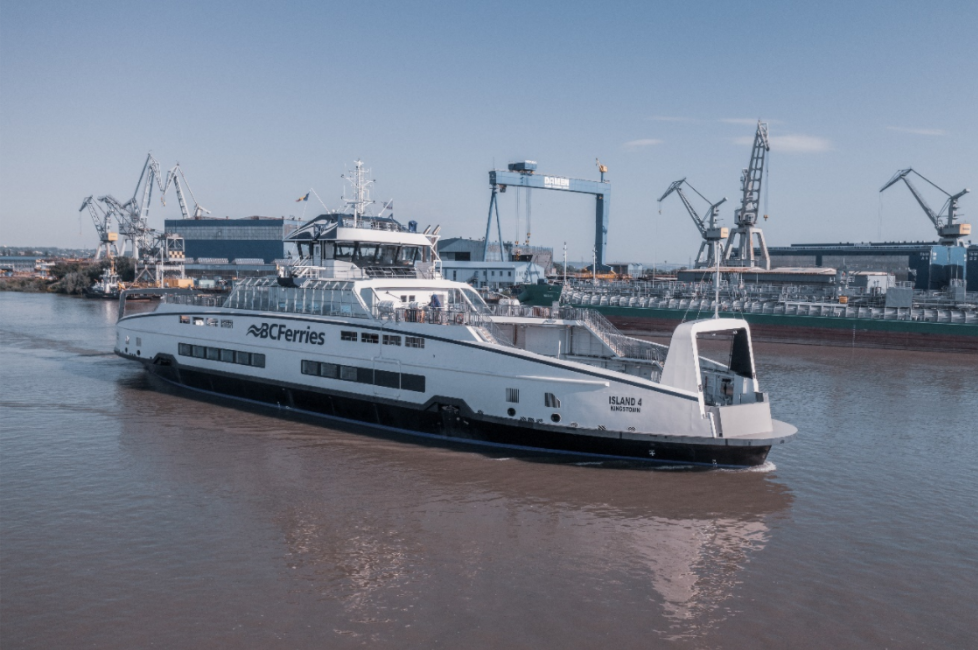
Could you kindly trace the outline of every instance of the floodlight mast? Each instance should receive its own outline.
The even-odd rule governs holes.
[[[953,196],[911,168],[900,170],[880,189],[881,193],[902,179],[935,228],[939,237],[939,243],[947,246],[963,245],[961,239],[971,233],[971,224],[964,222],[954,223],[957,216],[957,203],[959,198],[968,193],[970,189],[965,189]],[[909,179],[911,173],[916,175],[947,196],[947,200],[938,214],[934,212],[923,197]]]
[[[700,247],[695,263],[695,268],[706,268],[714,266],[717,261],[714,243],[727,238],[729,233],[728,228],[721,228],[717,226],[717,220],[719,213],[719,206],[726,201],[726,197],[715,203],[712,203],[683,178],[672,183],[667,190],[658,200],[660,204],[666,198],[674,192],[679,196],[691,218],[699,231],[703,240]],[[701,218],[681,188],[684,183],[701,198],[709,204],[705,218]]]

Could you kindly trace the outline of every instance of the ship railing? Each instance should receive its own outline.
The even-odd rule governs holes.
[[[243,310],[333,316],[370,319],[372,314],[366,310],[352,289],[353,283],[345,281],[330,280],[312,282],[312,286],[295,288],[265,285],[245,282],[236,287],[224,304],[225,308]]]
[[[562,307],[559,311],[559,318],[566,320],[573,320],[582,322],[596,335],[619,357],[639,360],[664,362],[668,347],[662,345],[625,336],[609,321],[597,311],[588,309],[569,307]]]
[[[446,308],[414,304],[408,307],[401,307],[391,301],[380,302],[372,311],[374,318],[387,322],[404,323],[414,323],[445,326],[460,326],[477,328],[481,336],[489,342],[507,347],[514,347],[511,338],[493,322],[491,313],[483,314],[456,304]]]

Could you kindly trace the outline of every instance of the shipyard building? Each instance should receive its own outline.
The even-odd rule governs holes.
[[[490,261],[485,261],[485,241],[465,238],[447,238],[438,242],[437,249],[442,262],[443,275],[447,279],[471,284],[472,286],[499,289],[524,284],[542,282],[552,267],[554,249],[527,245],[516,245],[508,242],[504,244],[504,253],[501,257],[499,243],[490,243],[489,252]]]
[[[208,276],[237,277],[274,272],[276,262],[286,259],[290,254],[283,239],[302,224],[301,220],[255,216],[241,219],[214,219],[210,218],[165,220],[165,235],[178,235],[184,239],[185,270],[189,276]]]
[[[770,247],[769,251],[772,269],[786,267],[827,267],[839,269],[847,268],[850,272],[867,271],[881,271],[894,275],[897,282],[912,282],[916,290],[941,290],[959,281],[967,280],[967,288],[972,291],[978,291],[978,246],[950,246],[924,242],[884,242],[880,243],[845,243],[795,244],[784,247]]]

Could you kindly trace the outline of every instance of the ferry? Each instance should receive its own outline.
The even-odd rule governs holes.
[[[528,308],[502,304],[491,309],[471,286],[443,278],[437,251],[438,228],[418,232],[414,221],[406,227],[391,217],[366,215],[363,186],[358,184],[352,212],[321,214],[287,236],[299,255],[273,276],[242,279],[227,296],[204,295],[188,290],[158,290],[162,297],[152,312],[129,313],[124,291],[120,298],[115,353],[143,365],[153,375],[193,390],[261,404],[284,411],[320,416],[335,426],[353,425],[459,443],[587,458],[732,468],[763,465],[772,447],[788,441],[797,429],[772,418],[770,399],[757,380],[749,323],[740,319],[706,319],[679,324],[668,346],[624,336],[596,311],[559,306]],[[730,341],[726,365],[699,355],[698,342],[702,336]]]

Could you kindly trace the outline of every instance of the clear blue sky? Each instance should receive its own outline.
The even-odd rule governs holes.
[[[636,2],[53,2],[5,2],[0,13],[0,244],[95,246],[95,229],[77,207],[88,194],[130,196],[148,150],[167,168],[179,160],[200,203],[218,216],[300,214],[295,199],[313,186],[330,207],[340,207],[341,173],[359,156],[373,169],[377,198],[395,198],[397,219],[442,225],[442,236],[482,236],[489,199],[487,171],[515,159],[533,158],[546,173],[596,179],[595,156],[609,166],[613,184],[609,259],[686,261],[695,252],[699,237],[675,197],[658,214],[656,200],[671,181],[685,176],[711,199],[729,197],[721,216],[730,224],[756,118],[769,120],[772,145],[767,232],[769,243],[876,240],[881,224],[885,239],[933,239],[933,231],[905,187],[893,187],[879,199],[878,189],[897,169],[911,165],[949,191],[978,187],[978,2]],[[572,260],[591,256],[594,205],[589,198],[538,192],[533,199],[533,243],[559,247],[567,240]],[[514,196],[502,203],[505,237],[516,236]],[[150,220],[161,229],[163,216],[178,217],[175,200],[164,209],[155,204]],[[978,227],[978,195],[964,197],[962,209]]]

